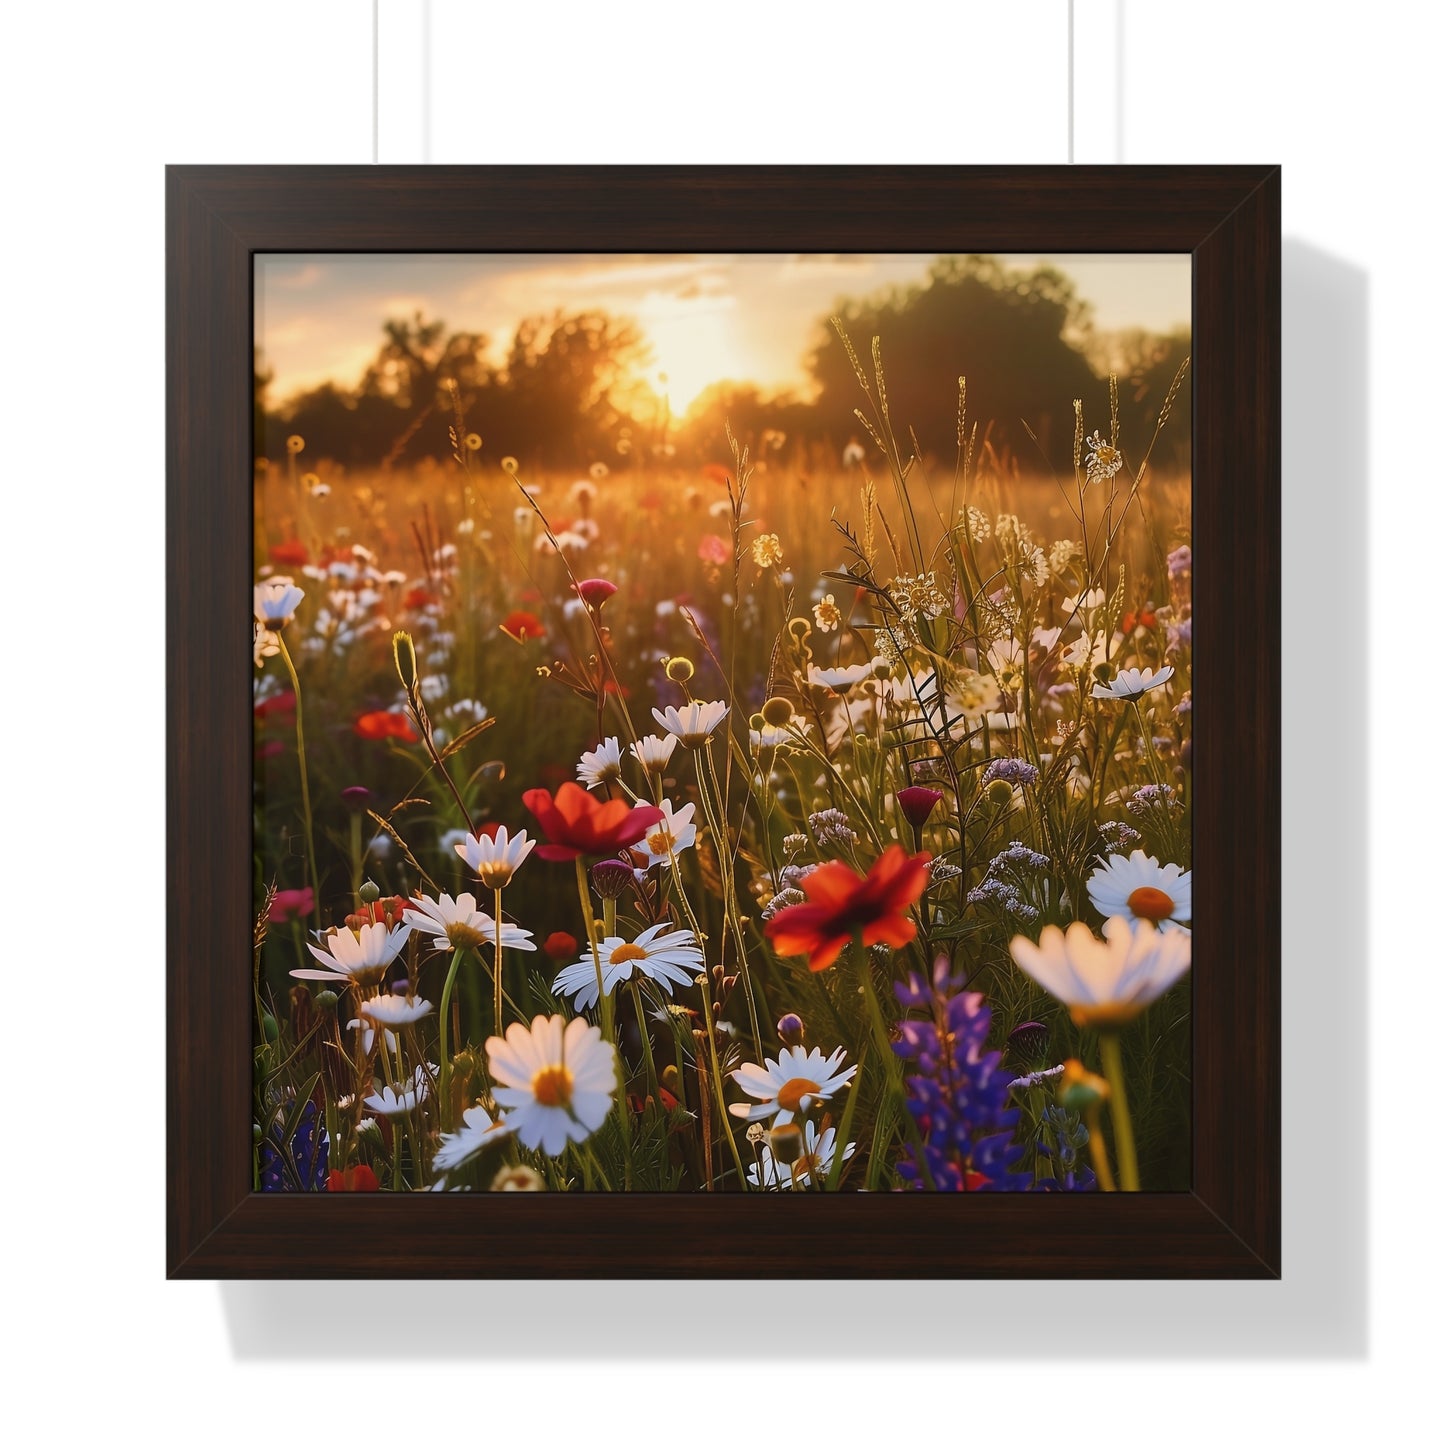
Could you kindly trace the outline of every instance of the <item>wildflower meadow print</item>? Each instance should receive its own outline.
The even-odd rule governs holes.
[[[1190,273],[1187,256],[265,255],[256,257],[254,548],[254,1188],[264,1191],[1177,1191],[1190,1187],[1191,737]]]

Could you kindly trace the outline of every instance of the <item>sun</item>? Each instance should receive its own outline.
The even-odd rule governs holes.
[[[644,323],[654,358],[646,379],[665,398],[673,417],[680,417],[709,386],[724,380],[745,378],[749,368],[738,342],[733,307],[717,303],[725,298],[667,298],[669,305],[643,306]]]

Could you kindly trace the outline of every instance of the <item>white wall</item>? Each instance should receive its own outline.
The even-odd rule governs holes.
[[[138,0],[10,8],[1,110],[7,153],[3,372],[9,599],[10,826],[6,832],[13,1012],[6,1021],[6,1312],[12,1331],[9,1409],[34,1412],[19,1438],[67,1439],[126,1417],[147,1438],[259,1439],[272,1429],[417,1439],[417,1426],[528,1438],[615,1420],[700,1438],[806,1422],[830,1431],[942,1428],[952,1439],[1102,1433],[1116,1439],[1335,1438],[1426,1400],[1434,1365],[1440,1197],[1434,825],[1439,808],[1436,607],[1440,302],[1425,195],[1438,187],[1440,13],[1396,0],[1370,6],[1079,0],[1076,155],[1092,161],[1282,161],[1285,167],[1287,800],[1286,1283],[1277,1286],[589,1287],[230,1287],[162,1283],[161,847],[162,171],[165,161],[369,161],[373,150],[368,0],[249,0],[244,7]],[[1065,0],[853,3],[514,5],[382,0],[381,155],[393,160],[1064,161],[1069,153]],[[139,395],[94,381],[87,349],[110,355]],[[591,1345],[650,1367],[568,1362]],[[667,1359],[682,1331],[707,1363]],[[1368,744],[1381,759],[1367,800],[1360,765]],[[1118,1349],[1125,1363],[1071,1362]]]

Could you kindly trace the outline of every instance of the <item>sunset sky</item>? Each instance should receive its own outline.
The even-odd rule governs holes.
[[[387,255],[277,255],[256,257],[256,340],[275,375],[272,395],[280,400],[329,380],[351,387],[378,350],[382,320],[420,312],[444,319],[452,329],[484,332],[491,338],[493,359],[501,360],[519,321],[528,316],[597,308],[637,321],[655,357],[647,378],[679,415],[711,383],[722,380],[750,381],[766,389],[806,388],[805,357],[815,341],[817,325],[839,301],[923,280],[933,255]],[[1161,331],[1190,324],[1190,263],[1188,255],[1004,257],[1024,266],[1047,260],[1073,278],[1080,294],[1093,305],[1096,329],[1110,331],[1136,326]]]

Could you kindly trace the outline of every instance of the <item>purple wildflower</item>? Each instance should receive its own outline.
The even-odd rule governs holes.
[[[915,972],[894,990],[904,1009],[928,1012],[925,1019],[904,1017],[893,1049],[911,1068],[905,1080],[908,1107],[922,1140],[898,1166],[899,1175],[912,1187],[952,1192],[971,1190],[1011,1191],[1031,1188],[1032,1178],[1014,1170],[1024,1151],[1012,1141],[1019,1117],[1009,1098],[1011,1075],[1000,1067],[1001,1053],[985,1049],[992,1015],[981,994],[963,990],[959,979],[950,974],[946,958],[935,962],[931,983]]]
[[[985,786],[996,780],[1023,785],[1032,785],[1038,780],[1038,768],[1022,759],[1014,758],[999,758],[991,761],[983,772],[980,785]]]
[[[1168,784],[1146,784],[1136,789],[1125,805],[1129,812],[1139,818],[1147,820],[1155,809],[1168,810],[1174,802],[1174,791]]]
[[[1192,553],[1189,545],[1183,545],[1168,554],[1167,559],[1168,575],[1172,578],[1192,571]]]
[[[1140,833],[1122,821],[1107,821],[1099,825],[1099,831],[1104,842],[1105,850],[1110,853],[1126,855],[1136,846],[1142,843],[1143,839]]]
[[[329,1139],[315,1103],[307,1099],[292,1124],[278,1117],[273,1123],[268,1134],[259,1140],[260,1192],[311,1192],[325,1189],[328,1177]]]

